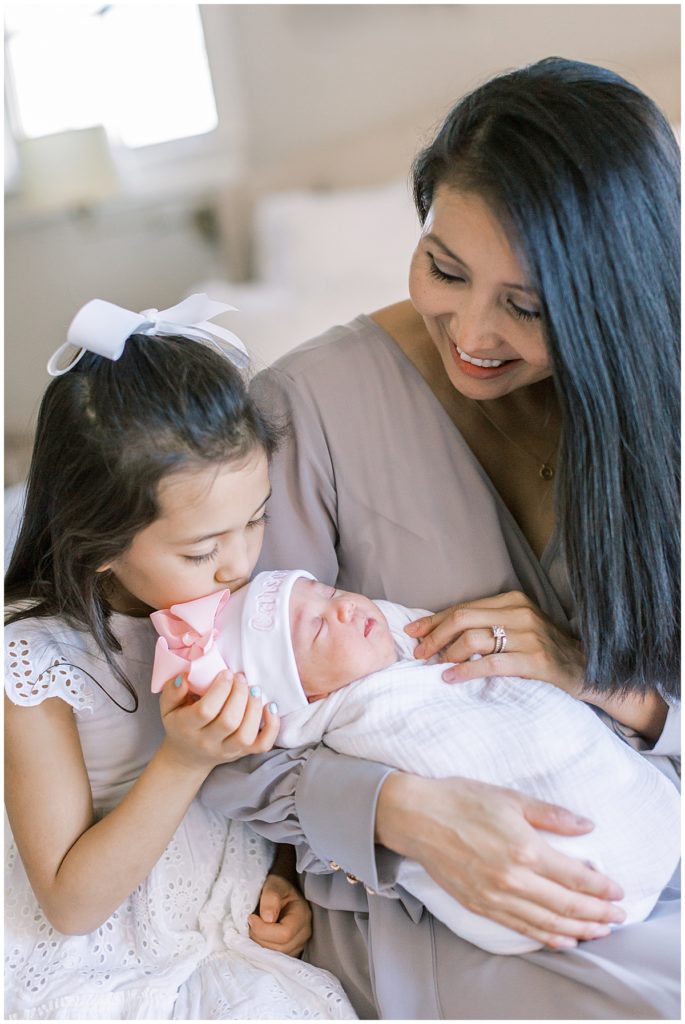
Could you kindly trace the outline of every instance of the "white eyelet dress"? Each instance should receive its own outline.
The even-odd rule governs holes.
[[[5,1019],[352,1019],[356,1016],[335,978],[327,972],[259,946],[248,938],[247,916],[254,910],[274,847],[240,822],[230,821],[195,800],[151,873],[99,929],[88,935],[65,936],[53,928],[38,905],[7,826],[5,913]],[[92,789],[96,815],[100,818],[116,806],[138,777],[163,738],[157,698],[148,691],[155,635],[150,621],[115,615],[111,623],[124,652],[120,662],[138,695],[139,708],[132,714],[133,698],[117,680],[88,634],[68,627],[58,619],[26,619],[5,628],[5,690],[12,703],[31,707],[52,696],[64,700],[73,708]]]

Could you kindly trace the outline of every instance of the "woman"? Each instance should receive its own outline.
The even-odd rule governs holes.
[[[416,625],[420,657],[447,646],[450,682],[498,673],[545,679],[592,705],[617,730],[669,773],[677,739],[678,653],[678,152],[672,133],[655,105],[629,83],[601,68],[553,58],[490,81],[456,105],[414,167],[414,193],[423,231],[411,264],[410,301],[364,316],[297,349],[256,382],[263,402],[290,415],[293,438],[274,467],[272,513],[260,567],[307,569],[326,582],[398,602],[448,611]],[[336,972],[362,1018],[667,1018],[678,1016],[678,905],[670,888],[646,923],[609,932],[622,919],[616,882],[550,849],[539,829],[573,835],[592,827],[569,811],[462,779],[422,780],[317,748],[219,768],[205,786],[205,799],[294,847],[315,918],[307,958]],[[515,958],[493,957],[453,937],[402,890],[392,893],[396,853],[416,859],[465,906],[545,943],[549,949]]]

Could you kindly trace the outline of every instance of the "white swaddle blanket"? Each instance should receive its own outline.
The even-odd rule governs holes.
[[[555,849],[593,864],[623,887],[627,924],[647,918],[679,860],[679,794],[670,781],[612,732],[589,707],[546,682],[510,677],[491,677],[454,685],[441,681],[445,665],[405,659],[284,717],[277,745],[287,747],[323,741],[337,752],[379,762],[426,777],[460,776],[510,788],[565,807],[595,822],[592,833],[574,837],[545,833],[545,837]],[[470,911],[448,896],[417,863],[404,861],[397,881],[455,933],[491,953],[519,954],[540,948],[540,944]],[[393,606],[379,601],[391,624]],[[405,635],[398,637],[406,653],[409,640]]]

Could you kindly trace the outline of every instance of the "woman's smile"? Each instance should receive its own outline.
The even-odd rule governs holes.
[[[475,399],[493,399],[550,376],[551,370],[543,328],[539,297],[529,282],[526,272],[501,223],[479,195],[441,185],[436,191],[411,267],[410,292],[413,305],[422,318],[453,386],[468,397]]]
[[[450,341],[449,346],[457,369],[468,377],[478,380],[487,380],[496,378],[510,372],[514,365],[521,362],[519,358],[501,360],[497,359],[483,359],[468,355],[454,342]]]

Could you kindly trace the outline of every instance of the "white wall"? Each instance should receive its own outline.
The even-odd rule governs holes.
[[[132,309],[163,308],[178,302],[191,282],[218,274],[217,253],[191,226],[192,211],[186,203],[168,201],[162,204],[121,210],[118,206],[87,216],[46,218],[6,228],[5,266],[5,429],[20,434],[29,430],[43,390],[48,381],[44,366],[51,352],[64,340],[63,334],[77,309],[92,297],[102,297]]]
[[[231,122],[224,134],[234,148],[225,158],[225,187],[266,174],[276,177],[278,168],[328,146],[343,147],[351,164],[358,162],[354,147],[367,147],[377,128],[396,125],[400,158],[395,174],[406,173],[405,159],[460,94],[498,71],[554,53],[605,64],[634,81],[659,102],[674,122],[680,119],[679,5],[554,5],[243,5],[211,4],[202,9],[220,116]],[[212,196],[207,187],[224,165],[215,161],[209,174],[175,196],[160,167],[159,191],[169,196],[113,204],[83,223],[61,217],[37,219],[9,218],[6,224],[5,272],[6,428],[13,433],[27,434],[46,380],[44,366],[79,304],[97,295],[135,309],[172,304],[195,283],[220,273],[224,253],[208,244],[192,226],[192,210]],[[359,152],[360,175],[371,177],[373,153]]]
[[[463,93],[498,71],[554,54],[606,65],[636,82],[665,108],[670,117],[679,119],[680,85],[679,77],[680,5],[520,4],[362,5],[235,5],[216,15],[241,41],[236,53],[245,98],[250,165],[259,167],[291,156],[299,149],[360,132],[387,120],[405,121],[414,116],[418,128],[424,131]]]

